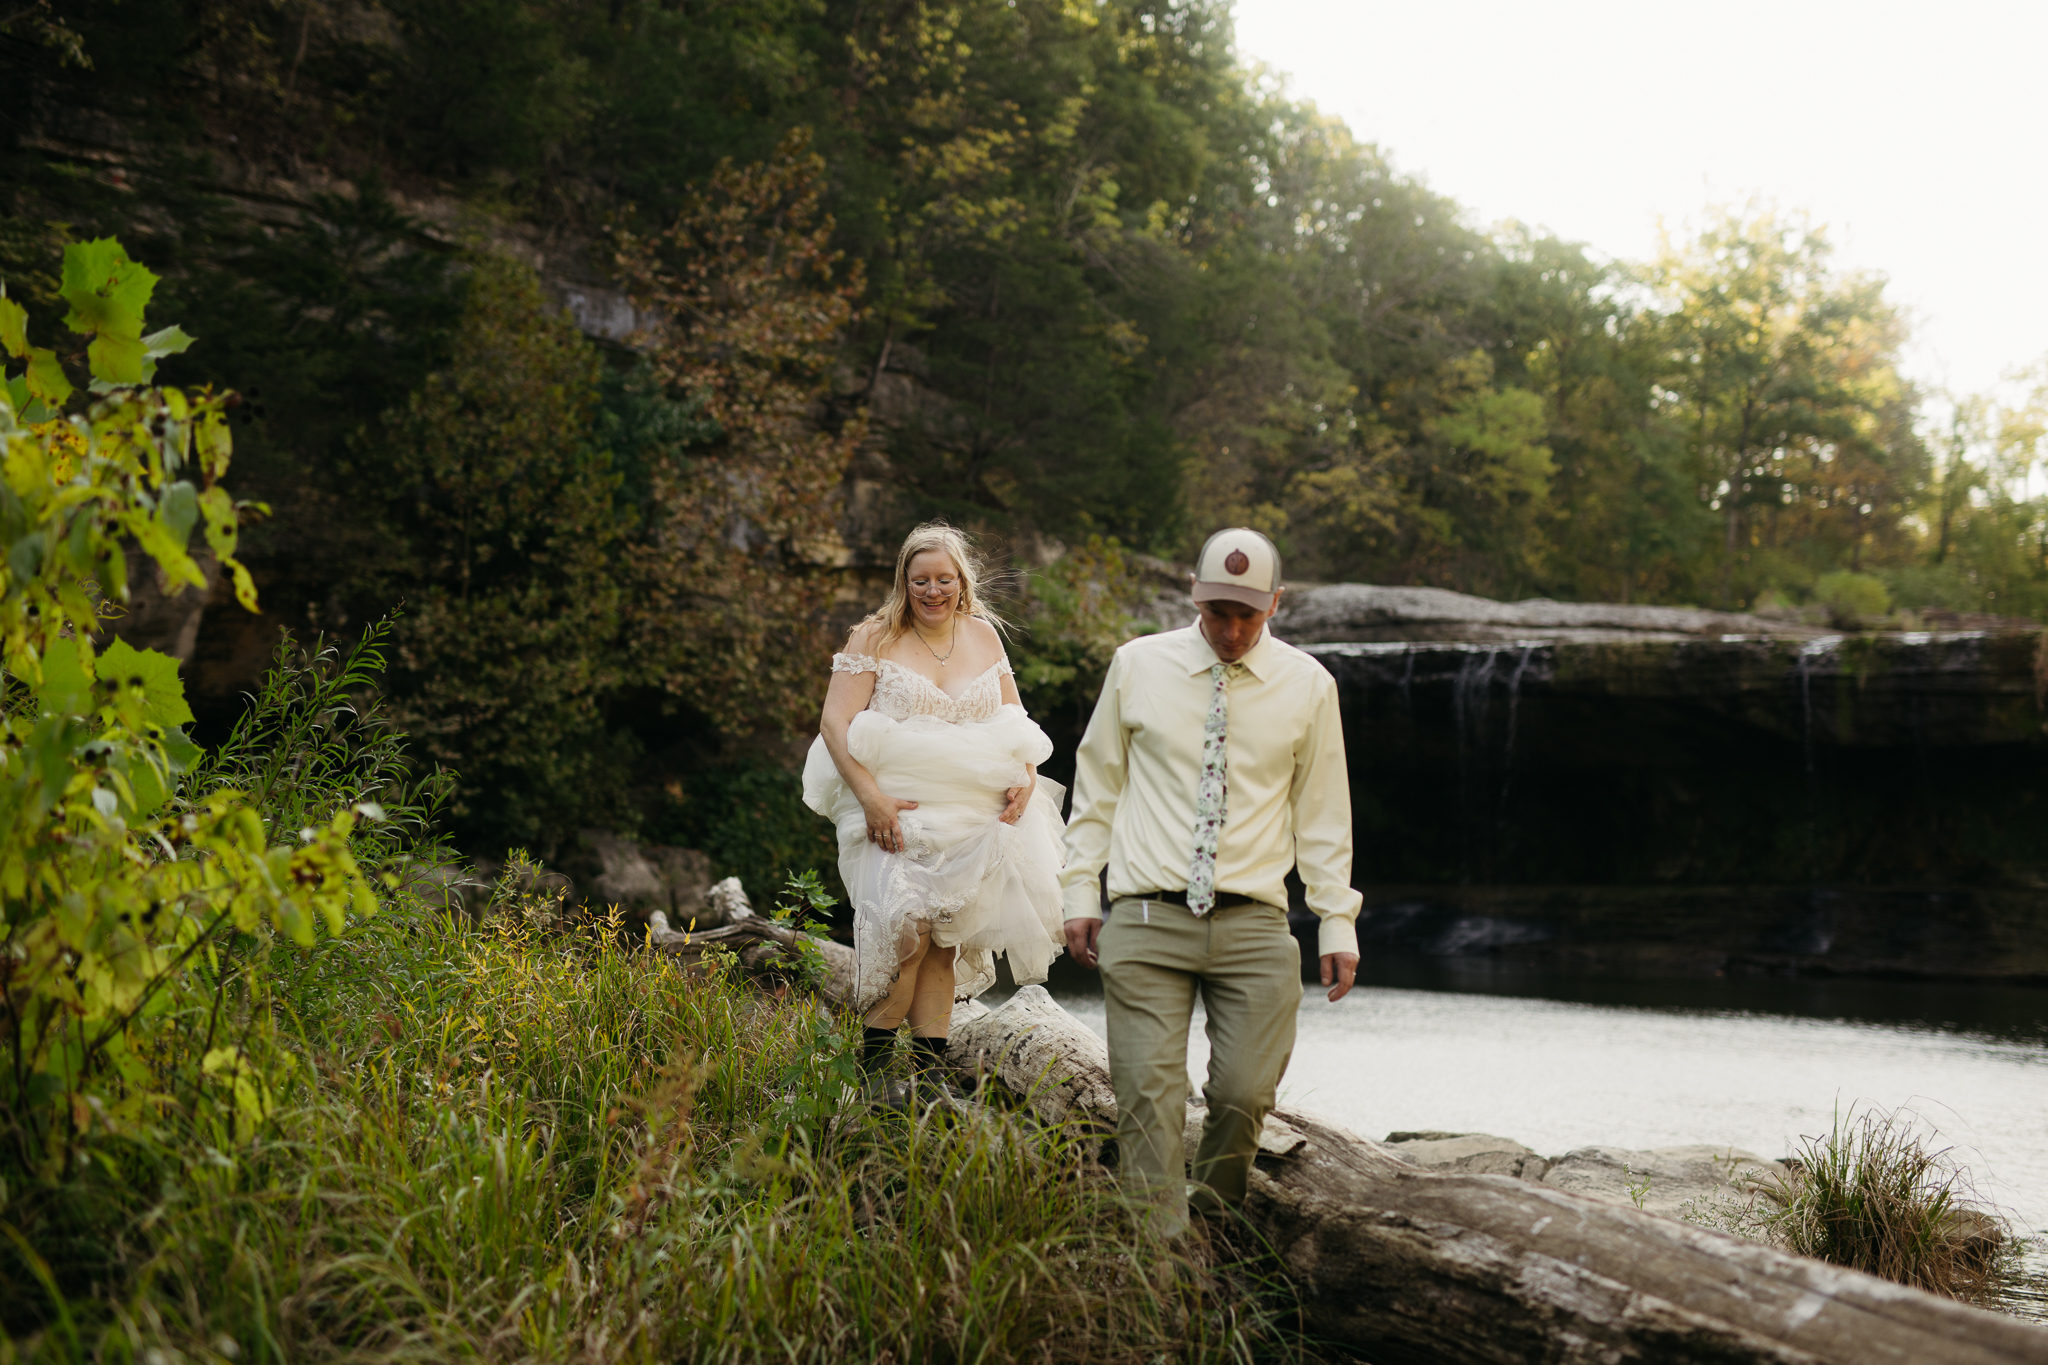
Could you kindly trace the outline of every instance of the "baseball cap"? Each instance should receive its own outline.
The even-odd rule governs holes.
[[[1218,531],[1208,538],[1197,560],[1192,597],[1197,602],[1224,600],[1240,602],[1261,611],[1272,609],[1275,593],[1281,585],[1280,555],[1266,536],[1254,530],[1240,527]]]

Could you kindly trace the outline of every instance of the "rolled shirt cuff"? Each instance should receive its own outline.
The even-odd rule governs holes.
[[[1346,953],[1358,956],[1359,950],[1354,917],[1331,915],[1321,919],[1318,936],[1318,956]],[[1067,915],[1074,917],[1071,908]]]

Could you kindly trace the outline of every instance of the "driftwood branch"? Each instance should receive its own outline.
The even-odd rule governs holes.
[[[691,966],[697,964],[713,948],[736,953],[743,967],[756,972],[791,958],[798,950],[799,940],[821,953],[828,969],[819,992],[835,1005],[851,1003],[854,983],[854,954],[851,949],[830,940],[803,935],[794,929],[754,913],[737,879],[729,877],[712,888],[705,918],[720,921],[715,928],[675,930],[665,912],[656,909],[648,914],[647,944],[652,950],[680,957]]]
[[[1382,1147],[1307,1114],[1282,1111],[1267,1122],[1245,1213],[1280,1255],[1301,1294],[1311,1331],[1359,1350],[1381,1365],[1521,1365],[1532,1360],[1565,1365],[1925,1365],[2016,1365],[2048,1361],[2048,1329],[1600,1198],[1505,1176],[1424,1171]],[[1115,1106],[1102,1042],[1038,988],[1029,986],[993,1012],[970,1006],[957,1013],[948,1058],[960,1070],[999,1081],[1048,1121],[1077,1121],[1099,1130],[1114,1122]]]

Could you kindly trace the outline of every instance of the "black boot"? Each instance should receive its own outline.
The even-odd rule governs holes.
[[[861,1050],[861,1069],[865,1078],[863,1090],[870,1101],[884,1108],[906,1111],[911,1107],[914,1097],[914,1087],[912,1081],[889,1078],[888,1072],[895,1046],[897,1030],[865,1027]]]
[[[951,1095],[951,1090],[947,1084],[948,1072],[945,1060],[947,1039],[916,1036],[912,1038],[913,1050],[913,1066],[921,1096],[936,1098]]]
[[[897,1030],[877,1028],[870,1026],[864,1028],[860,1054],[860,1067],[864,1076],[871,1080],[877,1078],[886,1067],[894,1048]]]

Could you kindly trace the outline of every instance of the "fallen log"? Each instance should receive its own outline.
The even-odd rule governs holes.
[[[1269,1119],[1256,1161],[1245,1217],[1274,1247],[1299,1291],[1311,1332],[1359,1351],[1378,1365],[1710,1365],[2037,1365],[2048,1360],[2048,1329],[1604,1199],[1502,1175],[1437,1173],[1417,1168],[1385,1148],[1308,1114],[1282,1110]],[[994,1011],[966,1005],[957,1011],[948,1054],[954,1068],[999,1083],[1049,1122],[1077,1122],[1103,1132],[1116,1116],[1103,1043],[1037,987],[1026,987]]]
[[[856,971],[853,950],[830,940],[807,935],[754,913],[737,878],[728,878],[711,888],[708,907],[719,924],[714,928],[674,930],[665,912],[656,909],[648,914],[647,944],[651,950],[678,957],[694,967],[713,949],[734,953],[749,971],[761,971],[788,960],[804,946],[821,953],[828,972],[819,985],[819,993],[834,1004],[849,1004],[852,999]]]

